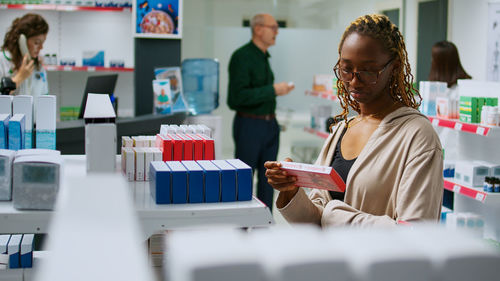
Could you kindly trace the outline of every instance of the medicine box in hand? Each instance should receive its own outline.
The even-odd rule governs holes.
[[[345,183],[340,176],[332,167],[315,165],[300,163],[281,161],[282,169],[286,171],[288,176],[295,176],[297,180],[296,184],[301,187],[311,188],[322,189],[339,192],[344,192],[346,187]]]

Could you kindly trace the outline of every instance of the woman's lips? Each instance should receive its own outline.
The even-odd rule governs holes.
[[[362,92],[358,91],[350,91],[351,96],[356,99],[363,96],[364,94]]]

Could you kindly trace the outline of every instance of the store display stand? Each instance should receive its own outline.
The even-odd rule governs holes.
[[[149,193],[149,182],[129,182],[127,187],[131,192],[133,198],[134,206],[142,228],[144,241],[157,231],[215,225],[226,225],[245,228],[268,226],[274,224],[274,220],[267,206],[255,197],[250,201],[219,203],[187,204],[156,205]],[[0,202],[0,233],[47,233],[53,211],[24,211],[14,209],[11,201],[9,202]],[[65,185],[66,179],[72,177],[81,177],[86,174],[85,155],[63,155],[64,164],[62,184],[58,200],[64,200],[63,190],[71,187]],[[113,198],[109,198],[111,209]],[[88,206],[91,208],[91,201]]]

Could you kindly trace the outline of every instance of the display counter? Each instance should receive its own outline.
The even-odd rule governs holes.
[[[116,122],[117,128],[117,149],[116,153],[120,154],[121,138],[122,136],[155,135],[159,132],[161,124],[181,124],[187,116],[186,113],[177,113],[172,115],[146,115],[129,118],[117,118]],[[84,140],[85,136],[85,125],[84,120],[72,120],[70,121],[57,122],[56,131],[56,149],[60,151],[63,154],[85,154],[85,144]]]
[[[141,224],[144,241],[157,231],[212,225],[228,225],[240,227],[264,227],[274,224],[274,220],[268,207],[255,197],[248,201],[190,204],[174,204],[156,205],[149,192],[149,182],[127,182],[134,204],[134,208]],[[0,233],[47,233],[49,224],[52,217],[53,211],[16,210],[13,206],[12,201],[0,201]],[[75,186],[68,186],[68,179],[77,178],[82,180],[85,185],[86,165],[85,155],[63,155],[63,168],[60,191],[57,200],[65,200],[68,189],[75,188]],[[117,155],[117,167],[120,167],[120,157]],[[109,198],[110,209],[113,205],[113,198]],[[92,208],[91,201],[88,208]]]

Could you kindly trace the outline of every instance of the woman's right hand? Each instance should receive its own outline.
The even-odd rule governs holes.
[[[19,89],[20,84],[29,77],[33,73],[35,65],[34,64],[34,60],[30,59],[28,55],[29,54],[26,54],[23,59],[22,63],[17,72],[12,78],[12,79],[16,84]]]
[[[299,188],[296,184],[296,177],[287,175],[287,172],[281,169],[281,163],[276,161],[267,161],[263,166],[267,169],[265,174],[268,179],[268,183],[275,189],[281,192],[280,193],[276,203],[277,207],[281,208],[287,205],[290,200],[294,197],[297,192]],[[293,159],[287,158],[283,161],[292,162]]]

